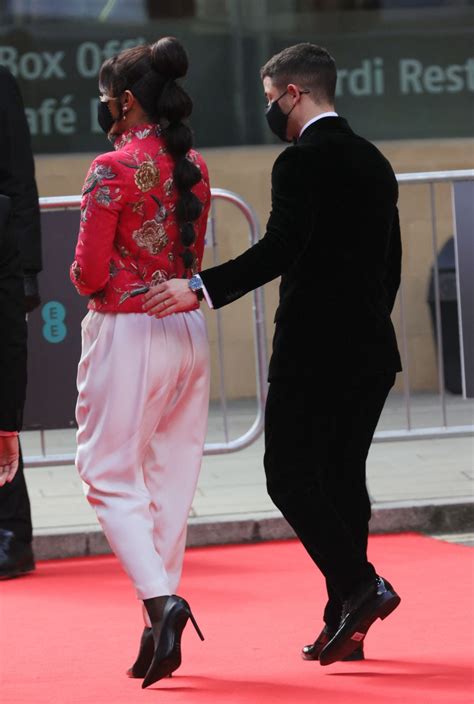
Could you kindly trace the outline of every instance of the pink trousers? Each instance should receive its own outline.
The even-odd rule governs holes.
[[[111,547],[134,584],[138,598],[143,599],[175,593],[180,579],[185,546],[187,521],[199,474],[207,425],[209,393],[209,353],[205,320],[200,310],[172,315],[160,320],[141,314],[124,314],[89,312],[82,323],[82,354],[78,369],[77,434],[77,468],[84,483],[85,493],[97,516]]]

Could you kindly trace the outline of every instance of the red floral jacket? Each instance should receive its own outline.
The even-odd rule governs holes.
[[[175,214],[177,195],[173,182],[173,159],[169,156],[157,125],[146,124],[128,130],[116,140],[113,152],[108,152],[94,159],[87,176],[82,194],[80,230],[74,260],[70,271],[71,279],[80,294],[90,296],[89,308],[103,312],[142,312],[142,296],[129,297],[135,289],[186,274],[180,254],[183,250]],[[200,270],[210,201],[209,175],[205,162],[197,152],[191,151],[188,156],[201,170],[202,180],[192,189],[204,206],[200,218],[194,223],[196,232],[194,273]]]

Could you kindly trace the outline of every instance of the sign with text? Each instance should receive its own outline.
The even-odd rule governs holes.
[[[185,85],[194,99],[193,126],[198,147],[262,143],[271,140],[264,118],[263,95],[258,71],[263,61],[286,46],[303,41],[316,41],[326,46],[335,57],[338,65],[337,110],[349,120],[354,129],[370,139],[394,139],[466,137],[473,135],[474,60],[472,34],[468,26],[451,25],[445,34],[442,26],[423,31],[409,25],[388,31],[315,33],[311,27],[297,34],[283,30],[267,32],[265,53],[262,57],[262,36],[258,31],[241,34],[239,48],[229,28],[210,25],[205,32],[197,32],[190,21],[178,33],[190,55],[190,72]],[[23,25],[21,29],[0,28],[0,62],[18,78],[24,97],[35,153],[100,151],[107,147],[97,121],[98,75],[102,61],[126,48],[153,40],[167,33],[176,34],[174,24],[135,24],[132,28],[119,24],[107,25],[69,21],[56,24]]]

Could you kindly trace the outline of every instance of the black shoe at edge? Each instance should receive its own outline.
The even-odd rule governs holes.
[[[26,574],[35,570],[35,563],[31,543],[25,543],[17,539],[15,535],[12,531],[4,529],[0,529],[0,580],[5,580],[17,577]]]
[[[332,638],[322,650],[319,656],[320,664],[324,666],[344,659],[356,650],[362,643],[371,625],[379,618],[383,620],[397,608],[401,600],[390,584],[377,576],[372,584],[360,589],[344,602],[340,626]]]

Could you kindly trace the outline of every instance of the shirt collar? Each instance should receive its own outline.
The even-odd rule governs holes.
[[[300,132],[299,137],[300,138],[305,130],[312,124],[321,119],[327,117],[338,117],[337,113],[333,111],[329,111],[320,114],[315,117],[311,118],[303,127]]]
[[[128,144],[134,139],[144,140],[151,135],[156,136],[161,136],[161,129],[159,125],[151,123],[145,123],[143,124],[137,125],[126,130],[116,138],[113,144],[115,150],[119,150]]]

